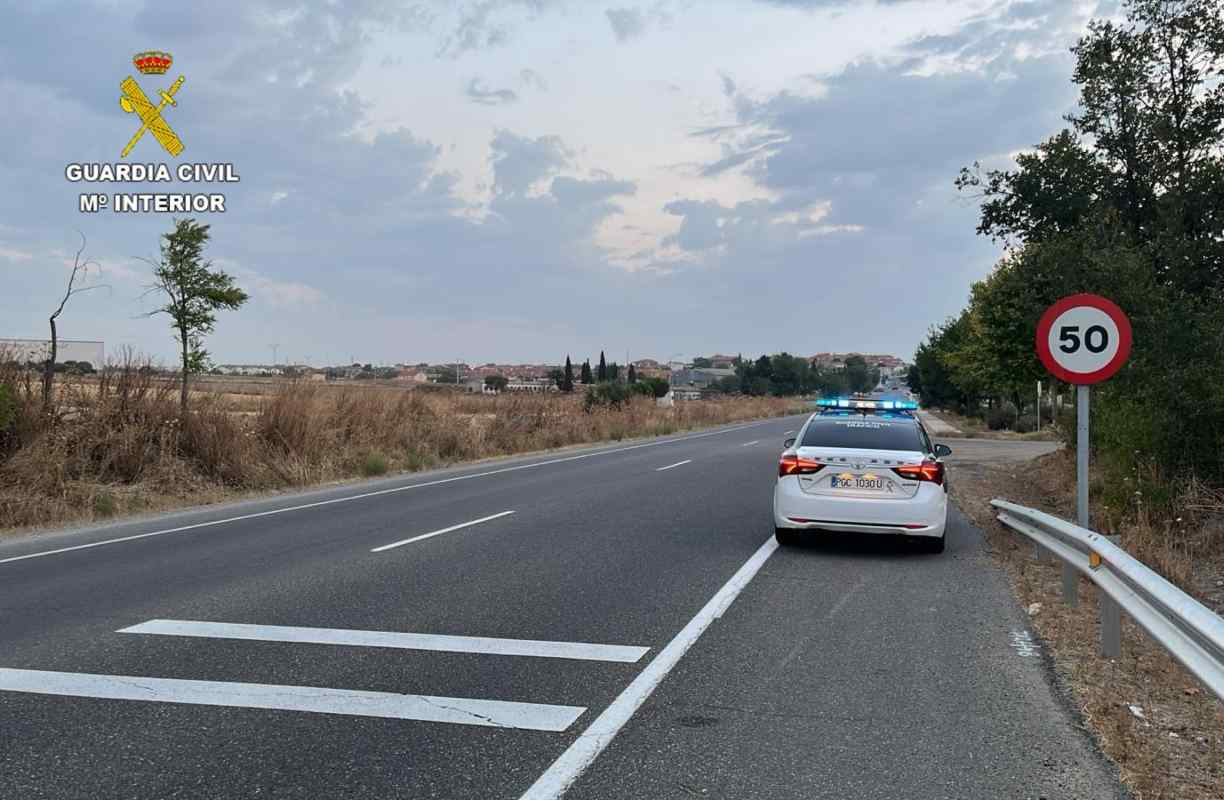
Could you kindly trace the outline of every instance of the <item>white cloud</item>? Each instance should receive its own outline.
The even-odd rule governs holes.
[[[24,261],[28,261],[34,258],[34,254],[28,251],[8,246],[0,241],[0,258],[15,262]]]

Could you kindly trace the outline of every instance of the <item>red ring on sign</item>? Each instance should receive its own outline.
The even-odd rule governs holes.
[[[1039,358],[1048,371],[1060,380],[1075,385],[1087,385],[1103,381],[1116,374],[1129,356],[1132,344],[1132,330],[1128,317],[1114,302],[1098,295],[1087,293],[1080,293],[1060,299],[1046,310],[1039,321],[1036,331],[1036,347]],[[1104,312],[1117,326],[1119,338],[1119,347],[1114,357],[1104,367],[1089,373],[1080,373],[1067,370],[1058,363],[1049,347],[1049,334],[1055,319],[1068,310],[1076,307],[1092,307]]]

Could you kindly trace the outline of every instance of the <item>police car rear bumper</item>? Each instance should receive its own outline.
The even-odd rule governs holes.
[[[925,482],[914,497],[906,500],[879,500],[857,497],[816,496],[803,492],[795,475],[778,478],[773,503],[775,528],[800,530],[895,534],[938,538],[945,534],[947,514],[947,494],[943,486]]]

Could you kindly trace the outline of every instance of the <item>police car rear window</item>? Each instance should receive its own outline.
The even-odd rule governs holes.
[[[850,416],[812,420],[805,432],[800,446],[807,447],[820,447],[912,451],[923,452],[925,448],[917,424],[911,420],[893,420],[867,415]]]

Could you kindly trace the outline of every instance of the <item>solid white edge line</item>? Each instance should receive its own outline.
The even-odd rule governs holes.
[[[751,446],[754,445],[759,444],[760,440],[755,440],[748,442],[741,445],[743,447]]]
[[[0,668],[0,691],[60,696],[332,714],[558,732],[566,730],[586,709],[582,707],[316,687],[175,679]]]
[[[712,622],[721,616],[778,547],[776,540],[771,536],[730,579],[612,703],[521,796],[519,800],[557,800],[608,745]]]
[[[656,469],[656,471],[663,471],[668,470],[687,464],[692,463],[692,459],[688,459],[677,463],[662,467]]]
[[[312,508],[341,503],[466,480],[573,461],[603,455],[609,455],[648,447],[679,443],[728,433],[768,424],[776,420],[771,419],[726,429],[696,434],[679,438],[648,442],[610,450],[605,450],[492,470],[368,492],[337,498],[242,515],[128,536],[0,559],[0,565],[31,559],[203,528]]]
[[[510,515],[514,514],[513,509],[448,527],[371,549],[370,553],[378,553],[382,552],[451,532],[469,527]]]
[[[118,630],[119,633],[190,637],[232,640],[314,644],[492,655],[533,657],[621,663],[636,663],[649,651],[649,647],[572,642],[381,631],[231,623],[183,620],[155,619]]]

